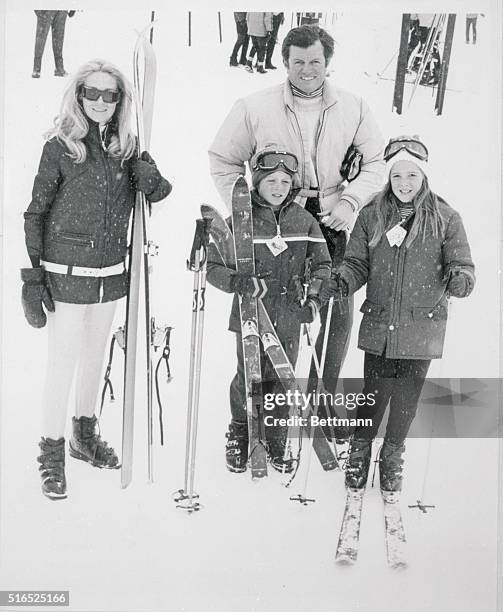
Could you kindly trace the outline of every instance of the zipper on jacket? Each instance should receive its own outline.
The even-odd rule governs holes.
[[[305,162],[304,149],[302,137],[302,134],[297,116],[294,110],[288,107],[290,111],[294,116],[297,127],[297,134],[300,141],[300,149],[302,157],[302,166],[301,183],[301,187],[304,188],[305,174]],[[311,188],[310,184],[307,188]]]
[[[105,241],[101,261],[101,267],[104,267],[108,242],[109,234],[110,217],[109,206],[110,178],[109,166],[107,158],[107,154],[101,146],[101,155],[104,167],[105,173],[106,184],[105,205],[105,232],[104,237]]]
[[[67,233],[62,232],[54,234],[57,241],[69,244],[73,244],[81,246],[89,246],[94,249],[95,245],[95,241],[91,238],[84,236],[74,235]]]
[[[395,258],[396,262],[395,271],[395,280],[393,290],[391,325],[394,329],[390,330],[388,325],[388,331],[395,331],[399,326],[403,280],[405,266],[404,265],[405,256],[406,254],[405,241],[396,249]],[[396,351],[398,343],[398,334],[394,333],[391,337],[392,354],[396,356]]]
[[[316,136],[315,143],[315,157],[316,165],[315,169],[316,177],[318,184],[318,190],[322,191],[318,174],[318,148],[319,140],[325,119],[325,115],[328,108],[324,108],[321,112],[321,116]],[[320,203],[320,209],[321,207],[321,201]],[[322,102],[323,104],[323,99]]]

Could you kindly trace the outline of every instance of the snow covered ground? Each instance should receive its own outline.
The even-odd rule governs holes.
[[[66,80],[54,78],[49,40],[40,81],[30,79],[35,23],[34,12],[8,1],[6,46],[3,322],[3,375],[1,424],[0,589],[70,589],[71,611],[258,611],[283,610],[492,611],[497,609],[498,439],[418,439],[408,442],[403,507],[410,568],[398,575],[386,567],[382,506],[377,487],[368,489],[364,502],[359,563],[349,570],[336,567],[333,561],[344,504],[343,474],[325,473],[313,463],[308,492],[317,502],[306,508],[288,500],[301,490],[301,478],[286,490],[278,473],[253,484],[248,474],[232,475],[224,468],[224,434],[228,420],[228,384],[234,372],[234,338],[226,331],[230,298],[208,289],[196,481],[204,509],[191,517],[175,507],[170,494],[183,485],[184,447],[192,277],[184,268],[200,203],[206,202],[223,209],[209,175],[206,151],[220,123],[236,98],[285,79],[278,47],[273,61],[280,69],[262,76],[227,67],[234,38],[232,11],[222,12],[223,44],[219,43],[216,9],[192,11],[192,47],[187,47],[187,13],[181,9],[158,10],[154,42],[158,59],[158,85],[151,152],[161,169],[175,183],[172,195],[156,213],[153,233],[162,250],[156,262],[154,304],[157,318],[173,325],[173,382],[162,391],[165,399],[165,447],[156,451],[156,484],[146,485],[144,406],[138,402],[134,479],[129,489],[121,490],[119,472],[98,471],[72,460],[67,461],[68,500],[52,504],[41,495],[36,460],[40,430],[40,400],[45,370],[45,331],[31,329],[24,321],[19,300],[19,268],[27,264],[21,218],[28,201],[42,146],[42,136],[57,112]],[[431,367],[431,377],[498,377],[500,356],[501,96],[501,11],[497,1],[484,3],[485,18],[479,18],[477,46],[464,43],[464,14],[458,14],[443,116],[436,117],[431,89],[419,88],[410,108],[401,117],[391,113],[393,81],[376,79],[398,48],[402,7],[394,3],[348,8],[325,21],[338,41],[330,79],[368,99],[386,137],[417,132],[430,147],[430,185],[463,215],[477,268],[478,287],[471,298],[453,303],[444,359]],[[122,9],[82,11],[66,23],[65,64],[70,73],[91,57],[106,57],[128,73],[136,33],[149,19],[150,11]],[[106,406],[101,428],[110,443],[120,449],[121,407],[119,402]],[[362,373],[362,354],[353,338],[343,375],[356,378]],[[419,498],[437,507],[426,515],[406,507]],[[114,365],[115,389],[121,389],[121,356]],[[289,28],[291,13],[287,13],[280,40]],[[384,76],[394,77],[394,60]]]

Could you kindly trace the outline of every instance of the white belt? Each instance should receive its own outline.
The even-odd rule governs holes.
[[[64,265],[51,262],[41,261],[41,265],[46,271],[54,273],[67,275],[100,278],[122,274],[124,272],[125,268],[124,262],[103,268],[94,268],[75,266]]]

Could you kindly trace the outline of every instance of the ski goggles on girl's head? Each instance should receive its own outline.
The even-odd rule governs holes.
[[[298,162],[297,158],[294,154],[283,152],[265,152],[258,155],[253,164],[252,171],[261,170],[276,170],[281,164],[289,173],[295,173],[298,169]]]
[[[405,150],[412,155],[417,158],[424,161],[428,161],[428,151],[425,145],[417,139],[406,136],[402,136],[390,140],[384,151],[384,160],[387,161],[400,151]]]
[[[101,97],[104,103],[114,103],[119,101],[121,96],[121,91],[109,90],[111,89],[102,90],[84,85],[81,90],[82,96],[90,101],[97,101]]]

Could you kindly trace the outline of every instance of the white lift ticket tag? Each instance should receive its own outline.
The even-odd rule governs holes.
[[[397,224],[387,232],[386,231],[386,236],[391,247],[392,246],[400,246],[408,232],[399,224]]]
[[[289,247],[286,242],[280,234],[271,239],[266,241],[268,247],[271,252],[275,257],[284,251]]]

